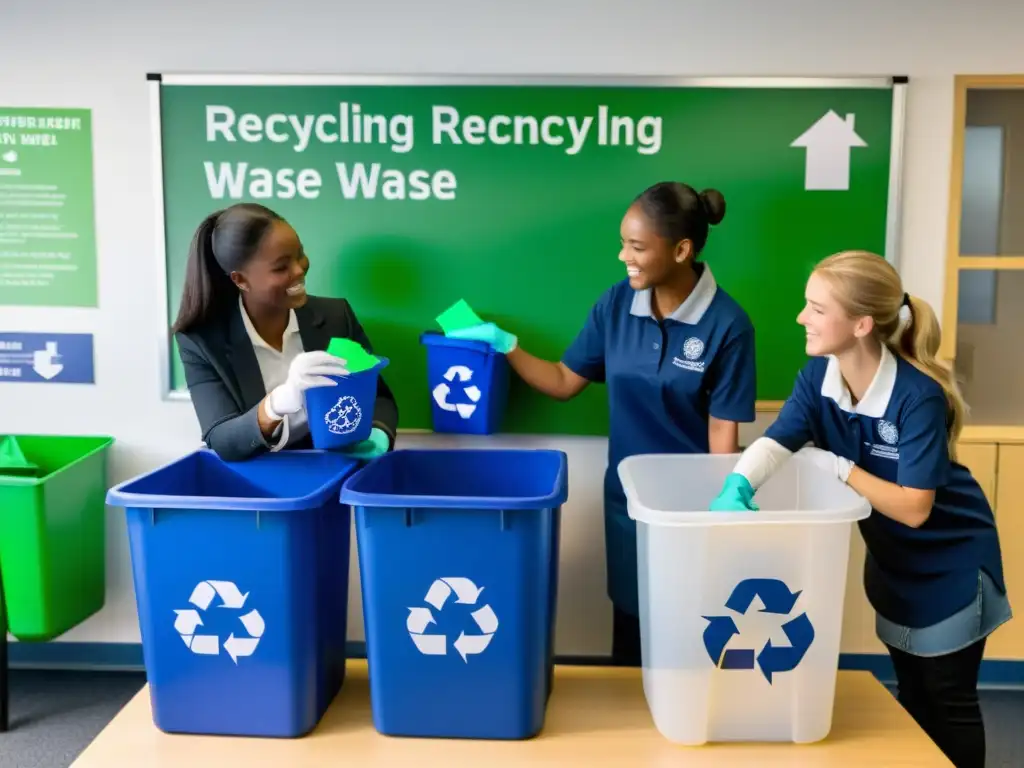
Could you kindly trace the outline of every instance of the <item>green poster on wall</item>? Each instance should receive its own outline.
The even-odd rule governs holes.
[[[437,316],[461,298],[482,318],[516,334],[525,349],[547,360],[558,360],[579,333],[596,301],[626,274],[619,256],[621,218],[635,196],[657,181],[678,180],[724,193],[728,212],[701,255],[718,283],[744,307],[756,329],[757,398],[769,409],[787,397],[806,358],[804,330],[795,322],[813,264],[839,249],[864,249],[893,258],[896,239],[904,89],[895,79],[731,79],[417,78],[192,74],[152,76],[155,173],[160,215],[163,327],[169,329],[177,315],[189,251],[196,228],[210,213],[242,200],[268,205],[293,224],[310,259],[309,292],[349,300],[378,354],[391,359],[385,375],[400,404],[402,429],[432,428],[432,388],[421,333],[440,329]],[[541,396],[513,375],[502,430],[515,433],[607,435],[608,391],[593,385],[567,403]],[[169,331],[161,337],[169,390],[184,394],[187,381]]]
[[[95,236],[91,115],[88,109],[72,109],[0,107],[0,305],[72,307],[97,307],[97,265]]]

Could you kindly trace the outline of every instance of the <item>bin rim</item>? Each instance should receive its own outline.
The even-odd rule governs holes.
[[[816,512],[771,510],[749,512],[686,511],[651,508],[641,503],[636,487],[626,473],[628,465],[646,457],[671,455],[679,459],[696,458],[706,454],[640,454],[624,458],[618,465],[617,472],[627,500],[627,510],[629,517],[635,521],[659,527],[697,527],[787,524],[816,525],[849,524],[867,518],[873,509],[866,499],[844,485],[858,500],[844,504],[831,509]],[[789,461],[797,461],[806,467],[813,468],[812,464],[802,457],[794,455]]]
[[[345,470],[338,473],[320,486],[304,496],[283,498],[266,496],[260,497],[226,497],[131,493],[123,490],[127,486],[137,482],[144,477],[163,471],[196,455],[208,454],[229,467],[234,462],[225,462],[211,449],[203,447],[192,451],[165,463],[147,472],[124,481],[108,490],[105,502],[111,506],[140,509],[192,509],[242,511],[284,512],[301,511],[318,507],[331,496],[333,488],[359,464],[359,460],[349,459],[336,452],[317,449],[294,449],[288,451],[288,455],[311,455],[334,454],[346,462]],[[264,454],[247,461],[254,461],[273,454]]]
[[[420,343],[425,346],[442,347],[466,350],[494,356],[499,354],[486,342],[475,340],[451,338],[438,331],[426,331],[420,335]]]
[[[456,509],[477,509],[484,507],[499,510],[535,510],[561,507],[568,498],[568,457],[564,451],[553,449],[531,449],[497,448],[473,449],[464,448],[432,449],[417,448],[393,450],[376,459],[349,476],[342,485],[339,497],[341,503],[357,507]],[[558,466],[553,490],[548,494],[531,497],[501,497],[421,495],[401,494],[377,494],[354,490],[353,486],[380,471],[393,456],[420,454],[460,454],[484,452],[511,454],[546,454],[558,460]]]
[[[35,477],[12,475],[5,475],[0,471],[0,486],[31,486],[44,484],[51,478],[109,448],[115,441],[114,436],[94,434],[74,434],[54,433],[50,434],[34,433],[24,433],[14,434],[9,435],[16,438],[45,439],[49,438],[58,439],[74,439],[95,440],[100,442],[88,452],[82,454],[75,459],[44,475]]]

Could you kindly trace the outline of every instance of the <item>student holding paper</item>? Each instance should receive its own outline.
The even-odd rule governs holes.
[[[755,373],[754,330],[746,313],[716,282],[708,265],[698,261],[711,227],[724,219],[725,201],[714,189],[699,193],[686,184],[665,181],[648,188],[629,207],[620,225],[621,247],[618,257],[625,267],[627,278],[610,287],[591,309],[581,331],[559,362],[543,361],[522,349],[513,335],[486,322],[448,335],[486,341],[503,354],[520,377],[537,391],[562,401],[577,396],[590,383],[607,383],[610,423],[608,462],[604,483],[607,589],[614,607],[612,656],[620,663],[635,665],[641,663],[635,523],[628,517],[625,498],[615,470],[622,459],[640,453],[735,453],[738,449],[738,423],[755,419]]]
[[[243,460],[263,452],[312,447],[305,411],[304,391],[311,387],[335,384],[328,376],[347,376],[346,361],[325,352],[332,339],[352,339],[372,353],[370,342],[347,300],[308,296],[304,284],[310,264],[297,233],[276,213],[258,204],[237,204],[209,216],[199,225],[191,244],[178,317],[173,327],[191,397],[206,444],[226,461]],[[393,448],[399,414],[394,396],[382,376],[379,381],[370,439],[345,451],[355,458],[371,459]]]
[[[872,504],[872,515],[859,523],[867,548],[864,578],[867,595],[876,612],[876,631],[893,660],[901,703],[958,768],[984,768],[985,733],[976,689],[987,636],[1011,618],[994,515],[978,483],[955,456],[965,408],[951,371],[935,358],[940,344],[940,327],[928,303],[904,293],[897,271],[881,257],[865,252],[844,252],[828,258],[818,265],[806,285],[806,304],[796,320],[806,328],[806,352],[814,358],[803,369],[777,420],[745,451],[711,508],[720,511],[756,510],[753,494],[796,450],[851,487]]]

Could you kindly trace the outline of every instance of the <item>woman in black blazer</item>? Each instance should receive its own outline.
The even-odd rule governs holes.
[[[309,262],[297,234],[278,214],[259,204],[237,204],[208,216],[198,227],[191,245],[178,317],[173,327],[188,387],[205,443],[225,461],[243,460],[266,451],[312,447],[304,407],[304,391],[311,386],[334,384],[326,375],[346,376],[345,361],[324,352],[333,337],[352,338],[372,353],[371,344],[347,300],[308,296],[304,288]],[[394,447],[399,412],[393,395],[382,376],[379,380],[371,437],[348,452],[359,458],[372,458]]]

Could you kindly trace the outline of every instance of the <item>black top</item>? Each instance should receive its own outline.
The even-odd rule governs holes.
[[[237,462],[270,450],[270,445],[260,430],[257,414],[258,405],[267,394],[253,346],[245,328],[237,302],[232,302],[222,314],[198,329],[176,335],[187,384],[205,443],[224,460]],[[324,351],[334,337],[352,339],[372,353],[370,342],[347,300],[310,296],[304,306],[295,310],[304,351]],[[380,376],[372,424],[387,433],[393,448],[398,425],[398,406],[384,378]],[[312,448],[309,435],[289,448]]]

